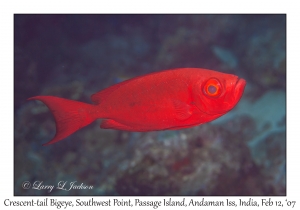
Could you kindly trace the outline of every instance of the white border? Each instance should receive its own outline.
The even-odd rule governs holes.
[[[0,3],[1,16],[0,21],[1,26],[0,35],[1,56],[0,83],[1,96],[0,109],[1,122],[0,126],[1,134],[1,148],[0,152],[1,156],[1,180],[0,184],[1,196],[0,205],[3,205],[4,198],[8,198],[12,200],[29,200],[31,197],[13,197],[13,114],[13,14],[16,13],[146,13],[241,13],[287,13],[287,197],[271,197],[275,200],[297,200],[297,209],[300,205],[299,194],[299,171],[300,149],[299,144],[300,138],[299,136],[300,104],[299,84],[300,86],[299,62],[299,23],[300,17],[296,4],[291,3],[274,1],[248,1],[241,3],[241,1],[156,1],[95,1],[83,1],[81,6],[71,1],[9,1],[5,0]],[[239,199],[239,197],[214,197],[209,199],[214,200],[230,198],[231,199]],[[146,200],[151,200],[162,199],[165,197],[142,197]],[[65,199],[68,197],[52,197],[51,198]],[[69,198],[75,202],[75,197]],[[249,207],[246,209],[253,209],[257,207]],[[260,199],[260,197],[254,197],[254,199]],[[89,197],[83,197],[85,200]],[[100,196],[96,199],[102,199]],[[110,197],[102,197],[106,199]],[[125,209],[133,209],[129,207]]]

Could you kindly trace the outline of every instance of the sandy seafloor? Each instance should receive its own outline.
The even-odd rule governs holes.
[[[198,15],[14,15],[14,195],[211,195],[286,195],[286,15]],[[100,119],[63,140],[50,146],[41,146],[55,136],[55,124],[54,119],[48,108],[42,103],[25,99],[37,95],[51,95],[91,103],[90,96],[101,89],[133,77],[161,70],[184,67],[205,68],[238,75],[248,81],[242,100],[232,111],[215,121],[188,129],[173,131],[159,131],[142,133],[100,129]],[[93,188],[84,190],[66,190],[54,189],[50,192],[46,190],[26,189],[22,186],[26,180],[36,186],[56,185],[65,182],[67,188],[71,182]]]

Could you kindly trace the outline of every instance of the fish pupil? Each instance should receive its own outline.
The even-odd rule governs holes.
[[[208,88],[208,92],[211,94],[215,94],[217,90],[217,88],[215,86],[211,85],[209,85]]]

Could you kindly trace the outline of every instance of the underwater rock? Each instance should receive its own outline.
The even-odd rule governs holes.
[[[257,35],[252,36],[248,44],[247,50],[242,58],[242,68],[249,78],[254,82],[264,88],[279,87],[285,89],[286,87],[286,42],[285,31],[280,29],[269,30],[268,32],[261,33]]]
[[[249,186],[255,182],[257,187],[256,191],[257,195],[263,195],[265,186],[260,184],[259,180],[264,179],[257,168],[255,174],[251,168],[256,168],[254,161],[252,161],[250,152],[248,148],[246,139],[243,133],[232,133],[218,126],[213,126],[206,124],[201,126],[190,129],[185,129],[180,131],[154,132],[148,133],[137,142],[131,160],[136,163],[133,165],[127,165],[127,172],[121,174],[116,183],[116,187],[118,194],[123,195],[236,195],[240,194],[245,195],[250,195],[253,193],[252,189],[247,189],[242,190],[237,186],[229,191],[220,191],[220,188],[225,187],[226,183],[236,183],[236,179],[240,179],[239,185]],[[157,136],[164,134],[163,141],[158,141]],[[226,176],[229,172],[232,176]],[[249,177],[244,180],[245,176]]]
[[[238,64],[237,58],[230,50],[217,46],[213,46],[212,49],[213,53],[227,66],[232,69],[236,68]]]
[[[285,180],[286,172],[285,168],[286,162],[286,156],[285,152],[286,144],[286,125],[285,121],[286,115],[286,93],[281,90],[272,90],[267,92],[254,102],[247,99],[242,99],[236,108],[224,116],[212,122],[215,125],[219,125],[226,124],[225,128],[229,128],[230,123],[235,119],[239,118],[242,116],[248,116],[253,120],[254,124],[252,124],[252,134],[246,136],[247,145],[251,153],[251,156],[254,162],[260,169],[260,173],[267,177],[272,177],[264,184],[271,190],[267,193],[271,195],[285,195],[286,185]],[[240,132],[243,129],[239,129]],[[249,129],[249,124],[247,126]]]
[[[208,58],[210,50],[208,45],[202,40],[200,36],[199,31],[186,28],[182,27],[177,29],[177,31],[172,35],[168,36],[163,40],[156,59],[155,64],[155,69],[163,69],[174,68],[180,66],[200,66],[205,67],[207,61],[211,61]]]

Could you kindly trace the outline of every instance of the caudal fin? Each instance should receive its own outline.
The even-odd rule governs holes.
[[[78,130],[83,127],[93,122],[97,118],[93,114],[95,110],[95,106],[93,105],[71,100],[61,98],[52,96],[35,96],[37,97],[32,97],[26,100],[39,100],[46,104],[51,111],[54,116],[56,123],[56,135],[52,140],[47,143],[42,145],[47,145],[55,143],[65,138]]]

